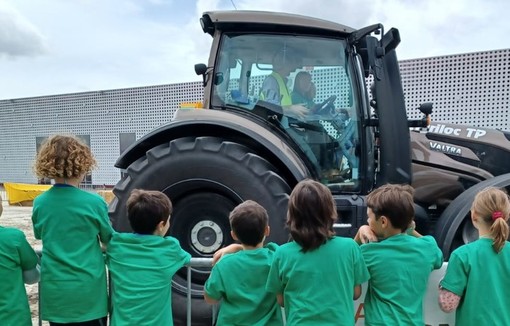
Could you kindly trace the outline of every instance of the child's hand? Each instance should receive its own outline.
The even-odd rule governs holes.
[[[360,227],[356,236],[357,239],[363,244],[371,242],[376,242],[378,241],[377,237],[370,227],[368,225],[364,225]]]
[[[407,227],[407,232],[408,234],[412,234],[414,230],[415,228],[416,230],[416,222],[413,221],[415,220],[411,221],[412,222],[408,224],[410,225]]]
[[[213,266],[226,254],[234,253],[244,249],[243,248],[242,245],[234,243],[226,247],[220,249],[214,253],[213,258],[212,264]]]

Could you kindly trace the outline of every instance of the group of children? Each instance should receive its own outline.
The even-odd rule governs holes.
[[[191,256],[182,249],[175,238],[165,236],[169,228],[172,205],[168,197],[160,191],[135,190],[131,193],[127,203],[128,218],[134,233],[115,233],[109,221],[107,205],[99,195],[79,189],[79,184],[96,163],[89,147],[73,136],[56,135],[50,138],[42,145],[33,168],[38,176],[53,179],[56,184],[34,200],[32,216],[34,234],[43,244],[40,272],[40,318],[49,322],[50,326],[68,325],[79,326],[106,326],[108,313],[110,317],[110,325],[172,325],[171,298],[171,279],[178,269],[189,263]],[[36,283],[39,279],[38,257],[20,230],[0,227],[0,326],[32,326],[30,311],[23,283]],[[110,276],[110,296],[108,293],[105,258]]]
[[[317,181],[305,180],[298,183],[290,195],[287,218],[287,224],[292,240],[279,247],[270,243],[264,246],[264,239],[269,233],[266,211],[255,202],[248,201],[235,208],[230,217],[233,238],[241,242],[219,250],[214,257],[216,263],[205,286],[205,300],[210,303],[221,302],[217,325],[281,325],[279,306],[285,307],[286,325],[354,325],[353,301],[361,295],[361,284],[368,280],[368,287],[364,302],[365,325],[381,326],[392,325],[424,325],[423,302],[430,273],[442,266],[443,256],[433,237],[420,235],[414,228],[414,215],[413,188],[407,185],[385,185],[372,191],[366,198],[368,225],[362,226],[353,240],[334,236],[333,223],[337,217],[334,200],[328,188]],[[508,244],[510,207],[509,197],[504,191],[494,188],[487,188],[477,194],[471,207],[471,218],[480,235],[480,239],[457,249],[452,253],[445,276],[439,284],[439,307],[447,313],[456,309],[456,325],[510,325],[510,313],[508,309],[510,302],[510,248]],[[243,219],[263,221],[249,231],[246,226],[235,222]],[[247,243],[243,234],[258,235],[255,242]]]
[[[364,304],[365,325],[423,325],[423,301],[430,272],[441,267],[444,258],[432,236],[422,236],[414,230],[413,188],[403,185],[385,185],[373,191],[366,197],[368,224],[360,228],[354,239],[336,236],[332,227],[338,215],[334,199],[327,186],[312,180],[303,180],[297,184],[290,195],[286,223],[292,240],[280,246],[263,242],[270,232],[266,209],[250,199],[237,206],[230,214],[231,236],[237,242],[214,253],[214,266],[204,288],[204,298],[209,303],[221,302],[217,325],[283,325],[285,319],[287,325],[354,325],[354,300],[361,296],[361,283],[369,282]],[[191,256],[182,249],[175,238],[167,236],[173,205],[166,195],[158,191],[134,190],[127,201],[128,218],[134,233],[116,233],[109,223],[107,205],[101,197],[77,188],[82,179],[96,164],[90,149],[75,137],[58,135],[52,137],[40,148],[35,165],[36,175],[56,180],[54,186],[35,199],[32,218],[35,237],[42,240],[43,248],[40,271],[40,317],[53,325],[105,326],[110,313],[110,325],[172,325],[171,296],[171,279],[178,269],[189,263]],[[495,188],[488,188],[477,194],[471,208],[471,219],[481,238],[452,252],[446,274],[440,283],[439,305],[445,312],[456,310],[457,325],[510,325],[510,280],[510,249],[508,245],[510,204],[507,193]],[[2,325],[31,326],[30,312],[23,283],[33,283],[39,280],[38,258],[20,230],[0,227],[0,321]],[[108,296],[105,257],[110,276],[111,292]],[[283,319],[280,307],[284,307],[285,315]]]

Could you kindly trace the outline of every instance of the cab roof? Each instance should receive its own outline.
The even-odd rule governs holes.
[[[257,11],[239,11],[213,11],[205,12],[201,18],[203,31],[212,35],[216,29],[224,31],[256,31],[287,32],[309,34],[314,34],[336,36],[344,36],[356,30],[344,25],[316,18],[293,14],[277,12]]]

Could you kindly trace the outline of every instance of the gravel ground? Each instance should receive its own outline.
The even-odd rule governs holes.
[[[41,241],[34,238],[32,227],[31,218],[32,207],[9,206],[8,202],[4,201],[2,202],[3,212],[0,218],[0,226],[7,227],[13,227],[22,230],[25,234],[29,243],[37,250],[41,248]],[[33,285],[26,285],[27,292],[31,308],[32,316],[32,323],[34,326],[38,325],[38,288],[37,283]],[[43,321],[43,325],[47,325],[49,324]]]

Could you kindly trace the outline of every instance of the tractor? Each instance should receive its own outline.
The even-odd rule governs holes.
[[[482,146],[474,149],[460,139],[451,145],[446,133],[427,131],[427,122],[431,112],[430,105],[422,105],[423,119],[408,120],[396,51],[400,38],[397,28],[386,31],[381,24],[355,29],[329,21],[292,14],[251,11],[216,11],[204,13],[200,20],[203,31],[213,37],[208,64],[195,64],[195,72],[202,77],[204,86],[203,109],[179,109],[172,120],[147,134],[122,153],[115,165],[123,171],[123,176],[113,190],[115,197],[109,208],[112,225],[118,232],[130,232],[126,211],[126,201],[131,191],[137,188],[161,190],[173,201],[174,209],[168,234],[178,239],[182,247],[196,257],[211,257],[217,249],[232,243],[228,215],[235,206],[248,199],[255,200],[267,209],[270,219],[271,234],[267,240],[284,244],[289,238],[285,225],[288,196],[298,181],[309,178],[317,180],[328,186],[335,199],[339,217],[334,226],[337,235],[353,237],[360,226],[366,223],[366,195],[377,186],[388,183],[408,183],[416,188],[416,221],[419,232],[434,235],[447,257],[454,248],[476,236],[469,221],[470,202],[477,190],[490,185],[506,188],[510,183],[509,175],[486,168],[499,162],[475,158],[486,149]],[[193,268],[191,276],[192,325],[210,324],[211,310],[203,301],[203,286],[211,269]],[[305,114],[297,114],[295,108],[304,106],[291,100],[298,73],[310,74],[316,91]],[[183,323],[186,316],[186,273],[184,269],[174,276],[172,297],[175,324]],[[292,64],[290,70],[280,75],[279,66]],[[373,81],[373,93],[366,85],[367,77]],[[267,88],[270,78],[277,89]],[[436,131],[446,130],[436,124]]]

